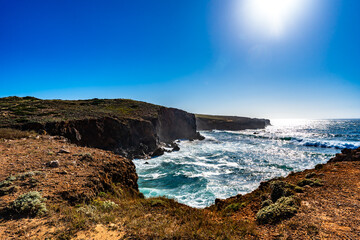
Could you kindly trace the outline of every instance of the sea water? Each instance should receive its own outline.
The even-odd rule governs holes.
[[[299,171],[312,168],[317,164],[326,162],[343,148],[355,148],[360,147],[360,120],[271,120],[272,125],[260,130],[228,131],[213,130],[200,132],[206,139],[202,141],[179,141],[180,152],[166,153],[162,156],[148,160],[138,159],[134,160],[139,178],[138,182],[140,190],[146,197],[159,196],[166,196],[193,207],[202,208],[213,204],[216,198],[224,199],[235,195],[248,193],[257,188],[261,182],[276,177],[285,176],[292,171]]]

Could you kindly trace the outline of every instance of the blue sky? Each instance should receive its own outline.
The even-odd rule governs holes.
[[[130,98],[183,109],[192,112],[274,118],[360,118],[360,112],[360,15],[360,0],[320,0],[316,1],[302,0],[292,0],[300,3],[284,10],[280,0],[257,0],[258,5],[250,9],[246,4],[248,0],[188,0],[176,1],[162,0],[152,1],[144,0],[118,1],[62,0],[24,1],[0,0],[0,97],[16,95],[51,99],[118,98]],[[267,1],[273,1],[270,7],[261,5]]]

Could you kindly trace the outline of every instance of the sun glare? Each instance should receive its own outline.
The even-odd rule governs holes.
[[[269,34],[276,37],[281,36],[285,33],[286,29],[299,15],[305,4],[306,0],[245,0],[241,1],[242,5],[242,16],[246,18],[245,21],[248,26],[253,31],[257,31],[262,33]]]

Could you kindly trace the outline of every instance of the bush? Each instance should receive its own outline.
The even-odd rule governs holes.
[[[301,187],[297,186],[296,185],[294,189],[295,191],[295,192],[299,193],[303,193],[304,191],[305,190]]]
[[[10,185],[12,186],[4,187],[0,188],[0,196],[2,196],[10,194],[18,191],[18,187],[16,186]]]
[[[228,205],[225,209],[225,211],[230,212],[230,211],[234,212],[239,210],[241,208],[246,206],[246,203],[244,202],[240,203],[233,203]]]
[[[282,181],[273,181],[270,186],[271,192],[270,196],[272,201],[275,202],[280,198],[286,195],[285,194],[286,183]]]
[[[312,186],[323,186],[323,183],[318,179],[302,179],[304,180],[300,180],[297,185],[301,187],[303,187],[307,185]]]
[[[45,214],[47,212],[46,205],[44,202],[46,199],[42,198],[41,194],[40,193],[36,191],[32,191],[19,196],[12,204],[11,208],[16,212],[21,215],[36,216]]]
[[[289,218],[296,214],[299,207],[299,201],[297,200],[293,197],[281,197],[277,202],[263,208],[259,210],[257,214],[256,213],[256,218],[257,222],[261,224],[274,223],[278,222],[284,219]]]
[[[24,180],[31,177],[36,176],[42,175],[45,173],[38,171],[31,171],[29,172],[20,173],[20,174],[14,176],[16,180]]]
[[[267,207],[268,206],[274,203],[269,199],[264,201],[263,201],[261,205],[261,208]]]
[[[150,206],[152,207],[156,207],[160,206],[162,207],[166,205],[165,201],[164,201],[160,199],[151,199],[149,200],[150,202]]]

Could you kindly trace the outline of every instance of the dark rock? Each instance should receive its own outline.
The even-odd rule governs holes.
[[[151,157],[155,157],[163,155],[165,151],[163,148],[157,148],[151,155]]]
[[[58,160],[53,160],[55,161],[51,161],[47,163],[48,168],[49,167],[56,168],[60,166],[60,164]]]
[[[66,149],[61,149],[57,152],[59,153],[62,154],[60,153],[70,154],[70,151]]]
[[[180,149],[180,148],[177,144],[173,147],[172,151],[179,151]]]
[[[334,162],[351,161],[360,161],[360,148],[356,149],[344,149],[333,158],[328,161],[330,162]]]

